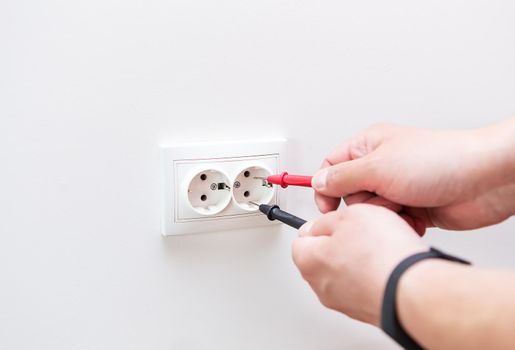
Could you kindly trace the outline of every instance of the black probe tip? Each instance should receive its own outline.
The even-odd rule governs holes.
[[[270,221],[278,220],[290,226],[299,229],[306,221],[289,213],[282,211],[278,205],[274,205],[258,204],[253,202],[249,202],[259,206],[259,210],[264,214],[265,214]]]
[[[276,219],[273,212],[275,208],[276,209],[279,209],[279,206],[275,205],[268,205],[262,204],[259,206],[259,210],[266,215],[269,220],[272,221]]]
[[[259,210],[260,211],[267,216],[267,218],[271,221],[275,220],[275,218],[273,214],[273,210],[280,207],[276,206],[278,205],[273,205],[259,204],[252,201],[250,201],[248,202],[252,204],[258,206]]]

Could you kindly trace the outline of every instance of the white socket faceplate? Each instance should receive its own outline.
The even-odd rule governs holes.
[[[246,191],[250,191],[249,200],[261,198],[265,201],[282,206],[285,204],[279,188],[267,189],[262,188],[259,180],[252,179],[254,176],[264,174],[260,169],[265,169],[272,173],[278,173],[284,169],[285,139],[271,139],[273,140],[209,143],[166,145],[162,146],[162,152],[164,172],[163,183],[163,202],[162,231],[163,235],[172,235],[229,230],[267,225],[272,225],[278,223],[268,221],[264,215],[244,202],[245,198],[242,194]],[[203,171],[209,172],[213,170],[220,171],[228,177],[229,181],[231,199],[228,204],[220,203],[225,207],[220,212],[215,205],[213,214],[193,207],[201,203],[196,199],[205,194],[209,195],[198,178]],[[242,174],[247,168],[252,172],[248,178],[241,178]],[[241,188],[234,188],[234,184],[239,179]],[[198,187],[202,193],[196,193]]]

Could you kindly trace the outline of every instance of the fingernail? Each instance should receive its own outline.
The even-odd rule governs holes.
[[[299,236],[308,236],[310,232],[313,225],[314,224],[310,221],[309,221],[304,224],[304,225],[300,227],[299,232]]]
[[[315,174],[312,181],[312,185],[315,189],[319,190],[325,188],[326,186],[327,177],[328,171],[326,170],[321,170]]]

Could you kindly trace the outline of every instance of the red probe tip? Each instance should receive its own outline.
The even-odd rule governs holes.
[[[279,185],[283,188],[287,188],[288,186],[284,178],[289,174],[286,172],[282,172],[281,174],[271,175],[267,178],[267,181],[274,184]]]
[[[292,186],[311,187],[311,181],[312,177],[310,176],[294,175],[290,175],[286,172],[282,172],[282,173],[274,175],[270,175],[267,179],[268,182],[274,184],[279,185],[283,188],[286,188],[291,185]]]

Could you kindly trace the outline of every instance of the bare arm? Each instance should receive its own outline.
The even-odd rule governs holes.
[[[432,349],[513,349],[515,345],[515,273],[506,271],[490,270],[437,260],[426,260],[415,265],[406,271],[399,282],[397,298],[398,315],[405,330],[425,348]]]
[[[471,229],[496,224],[515,214],[515,117],[482,129],[459,131],[435,131],[384,125],[375,126],[347,142],[327,156],[322,168],[313,179],[317,204],[325,215],[303,226],[293,246],[293,257],[304,279],[308,282],[324,305],[361,321],[379,326],[382,298],[388,277],[398,263],[412,254],[427,250],[428,246],[420,237],[427,227],[435,226],[457,230]],[[429,260],[417,263],[405,272],[400,281],[397,292],[398,315],[405,330],[424,347],[432,349],[456,349],[515,348],[515,273],[464,266],[446,261]],[[337,211],[342,196],[348,207]]]

